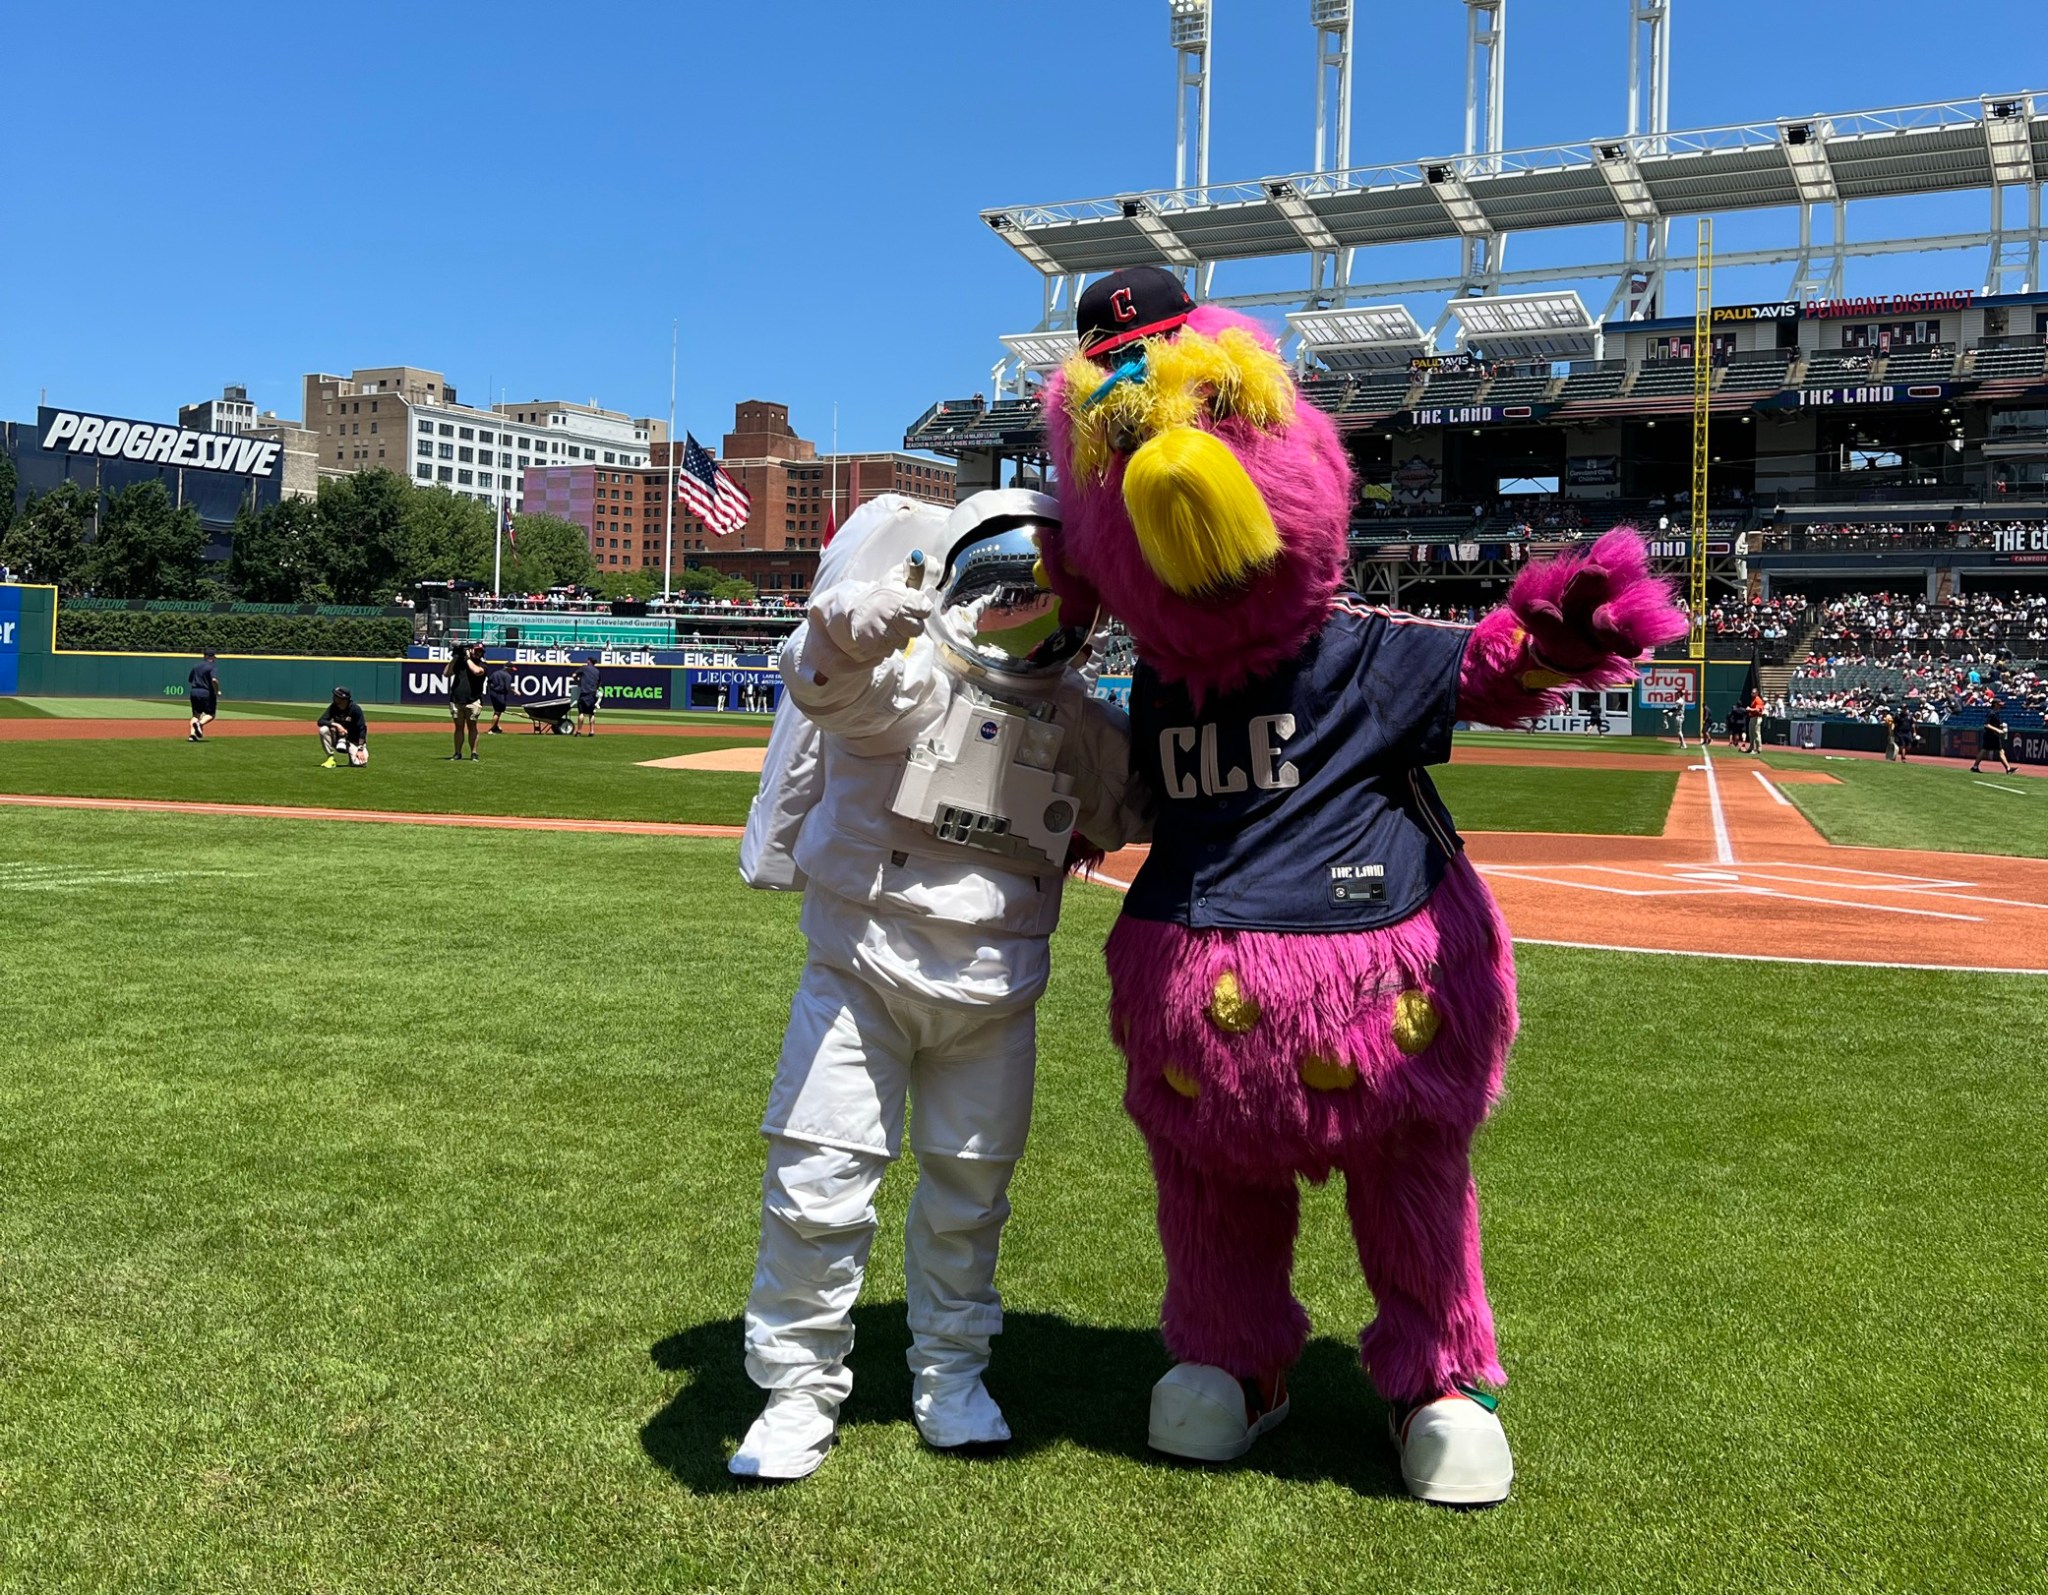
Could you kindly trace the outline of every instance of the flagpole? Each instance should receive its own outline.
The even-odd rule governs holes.
[[[669,476],[666,498],[666,526],[664,542],[664,560],[663,593],[667,595],[673,593],[672,563],[674,514],[676,495],[676,447],[674,438],[677,358],[677,338],[678,318],[672,318],[671,384],[668,424]]]
[[[842,524],[838,519],[838,483],[839,461],[838,436],[838,405],[835,399],[832,411],[832,461],[831,504],[835,525]]]
[[[495,517],[494,538],[494,554],[492,594],[494,598],[501,596],[501,588],[503,535],[507,517],[506,501],[501,499],[499,514]]]

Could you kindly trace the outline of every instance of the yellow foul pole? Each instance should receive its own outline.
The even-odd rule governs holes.
[[[1705,691],[1707,593],[1707,551],[1710,403],[1712,377],[1711,330],[1713,235],[1711,218],[1699,218],[1695,280],[1694,375],[1688,608],[1690,613],[1689,655],[1695,666],[1700,736],[1704,742],[1707,714]]]

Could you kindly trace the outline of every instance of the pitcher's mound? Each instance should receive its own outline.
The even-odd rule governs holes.
[[[644,767],[668,769],[685,769],[759,774],[762,770],[766,748],[761,746],[736,747],[682,755],[642,762]]]

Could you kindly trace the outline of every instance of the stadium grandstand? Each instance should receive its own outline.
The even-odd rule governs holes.
[[[909,426],[904,444],[957,458],[961,490],[1044,479],[1041,383],[1073,351],[1073,309],[1091,277],[1136,264],[1175,268],[1201,298],[1246,309],[1275,327],[1307,398],[1338,423],[1359,482],[1351,536],[1352,585],[1373,600],[1436,613],[1476,612],[1498,600],[1522,560],[1630,522],[1674,574],[1704,555],[1708,645],[1716,657],[1756,659],[1784,701],[1822,612],[1848,595],[1904,595],[1934,622],[2048,593],[2048,294],[2040,277],[2040,175],[2048,163],[2048,97],[2027,92],[1690,130],[1669,126],[1671,0],[1626,0],[1614,13],[1630,30],[1625,127],[1569,146],[1516,150],[1504,143],[1506,0],[1467,0],[1466,148],[1437,158],[1354,167],[1348,147],[1352,4],[1310,0],[1319,68],[1312,170],[1245,182],[1213,182],[1208,171],[1209,0],[1169,0],[1170,40],[1182,81],[1173,188],[985,210],[982,220],[1040,275],[1041,317],[1031,332],[1003,334],[990,397],[939,400]],[[1712,283],[1743,283],[1749,297],[1699,294],[1695,224],[1754,211],[1773,215],[1780,241],[1711,257]],[[1595,263],[1505,269],[1508,238],[1546,232],[1621,242]],[[1971,193],[1987,204],[1984,228],[1937,235],[1902,231],[1903,200]],[[1922,291],[1857,294],[1849,279],[1854,261],[1909,256],[1911,273],[1938,273]],[[1943,658],[1967,641],[2017,679],[2048,643],[2023,634],[1940,639]],[[1374,276],[1376,251],[1418,244],[1442,249],[1447,269],[1437,277]],[[1844,686],[1804,694],[1846,715],[1873,701]],[[1968,705],[1945,678],[1921,682],[1924,706]],[[1694,504],[1695,413],[1709,462],[1704,506]],[[1299,269],[1300,288],[1276,291],[1241,275]],[[1911,685],[1901,664],[1869,692]]]

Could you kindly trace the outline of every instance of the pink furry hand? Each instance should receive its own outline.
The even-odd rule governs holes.
[[[1632,528],[1618,527],[1603,535],[1588,552],[1525,569],[1512,586],[1507,604],[1527,634],[1533,663],[1563,679],[1604,684],[1627,679],[1643,652],[1684,635],[1689,625],[1667,582],[1649,572],[1646,544]]]

